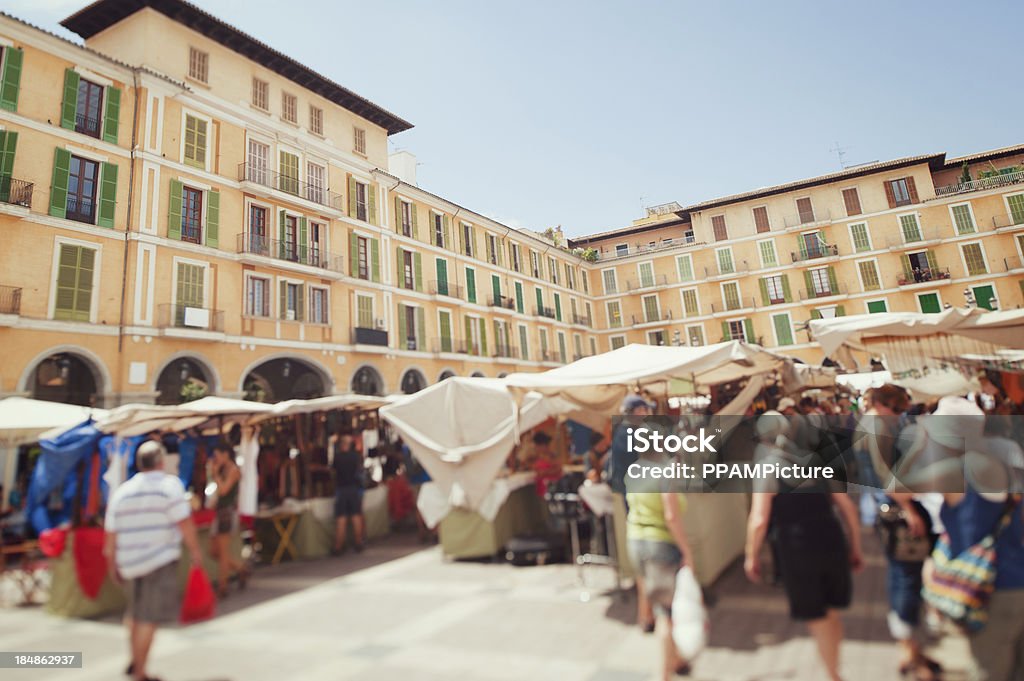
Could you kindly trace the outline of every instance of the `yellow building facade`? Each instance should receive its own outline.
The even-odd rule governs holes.
[[[664,205],[629,227],[563,243],[504,225],[416,185],[413,160],[388,153],[388,138],[411,124],[185,2],[100,0],[62,22],[86,41],[84,47],[8,17],[0,17],[0,379],[0,392],[108,407],[127,402],[177,402],[201,393],[274,400],[350,391],[383,394],[413,391],[448,377],[541,370],[629,343],[700,344],[741,337],[817,362],[823,358],[802,327],[811,317],[962,306],[967,292],[978,305],[1007,308],[1022,305],[1024,238],[1024,150],[1013,148],[948,161],[942,154],[902,159],[690,206]]]

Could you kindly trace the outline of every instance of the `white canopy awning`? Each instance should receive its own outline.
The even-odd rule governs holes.
[[[0,401],[0,447],[14,447],[38,441],[43,434],[57,428],[69,428],[85,421],[89,418],[100,419],[107,414],[106,410],[19,397],[10,397]]]
[[[273,410],[274,405],[212,396],[208,396],[195,401],[169,406],[130,404],[114,409],[103,419],[98,420],[97,427],[101,432],[117,434],[126,437],[141,435],[155,431],[183,431],[195,428],[203,428],[221,421],[228,423],[244,421],[256,414],[264,414]]]
[[[254,423],[277,417],[341,409],[369,410],[378,408],[394,402],[399,398],[394,396],[382,397],[348,393],[304,400],[298,399],[285,401],[274,404],[269,412],[261,413],[254,416],[249,422]]]

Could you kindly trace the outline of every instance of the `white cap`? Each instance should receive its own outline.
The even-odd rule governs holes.
[[[789,408],[795,408],[797,404],[795,400],[789,397],[783,397],[779,402],[777,408],[777,412],[782,412]]]

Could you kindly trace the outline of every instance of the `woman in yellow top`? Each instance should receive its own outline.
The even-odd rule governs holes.
[[[662,679],[667,681],[675,675],[688,673],[689,665],[678,653],[671,632],[671,606],[675,590],[676,573],[686,562],[690,549],[682,517],[685,510],[685,497],[679,493],[644,492],[640,493],[631,492],[626,495],[628,507],[627,535],[630,557],[655,612],[657,632],[663,646]]]

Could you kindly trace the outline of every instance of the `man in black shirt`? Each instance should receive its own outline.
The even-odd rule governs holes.
[[[363,487],[363,459],[351,432],[344,431],[330,437],[329,446],[332,456],[331,466],[334,473],[335,485],[335,510],[336,526],[333,553],[337,555],[343,552],[345,547],[348,519],[352,521],[355,548],[357,552],[362,551],[364,538],[364,518],[362,509]]]

